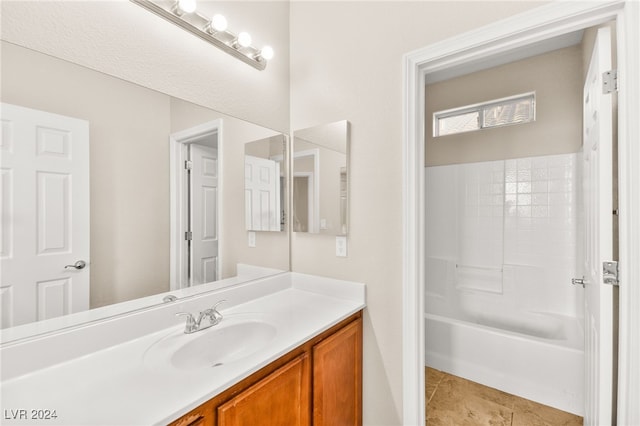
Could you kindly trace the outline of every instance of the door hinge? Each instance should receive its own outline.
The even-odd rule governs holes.
[[[603,261],[603,283],[615,286],[620,286],[619,279],[619,273],[618,262],[614,261]]]
[[[608,94],[618,90],[618,73],[616,69],[608,71],[603,73],[603,81],[602,86],[603,94]]]
[[[187,231],[186,233],[185,231],[185,240],[190,241],[192,240],[192,233],[191,231]]]
[[[188,170],[192,170],[193,166],[193,161],[189,160],[186,160],[185,163],[185,169]]]

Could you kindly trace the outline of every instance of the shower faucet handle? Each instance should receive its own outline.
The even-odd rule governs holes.
[[[587,283],[587,281],[584,276],[581,278],[572,278],[571,281],[572,285],[580,285],[584,288]]]

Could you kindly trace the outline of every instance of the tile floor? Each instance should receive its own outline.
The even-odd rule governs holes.
[[[578,416],[528,400],[455,376],[427,367],[426,372],[426,408],[427,426],[473,426],[480,425],[503,426],[577,426],[583,424],[583,418]]]

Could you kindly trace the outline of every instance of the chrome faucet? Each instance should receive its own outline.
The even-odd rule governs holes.
[[[177,313],[176,316],[186,316],[187,318],[184,331],[185,334],[190,334],[209,328],[218,324],[222,321],[223,315],[216,308],[222,303],[227,301],[225,300],[221,300],[214,305],[213,307],[200,312],[196,320],[191,313],[181,312]],[[202,323],[205,318],[208,320],[203,325]]]

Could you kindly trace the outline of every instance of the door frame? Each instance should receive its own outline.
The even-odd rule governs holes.
[[[521,47],[574,31],[598,25],[610,20],[616,19],[618,62],[618,82],[621,89],[618,95],[619,230],[620,291],[618,381],[618,421],[622,424],[640,424],[640,407],[628,402],[640,400],[640,312],[633,307],[640,306],[640,233],[640,169],[640,124],[634,118],[640,115],[640,90],[638,81],[633,76],[640,75],[640,56],[637,50],[640,45],[640,30],[636,27],[640,17],[640,3],[619,0],[602,2],[554,2],[460,35],[405,54],[403,60],[403,303],[402,307],[403,337],[403,425],[425,425],[425,378],[424,369],[425,343],[424,310],[424,257],[425,171],[424,127],[425,76],[429,73],[466,63],[511,49]]]
[[[309,205],[310,207],[308,217],[309,222],[308,233],[319,233],[319,223],[320,213],[319,209],[320,205],[320,181],[319,177],[320,165],[320,149],[318,148],[298,151],[293,153],[293,171],[292,176],[309,177],[309,186],[313,192],[309,191]],[[314,172],[295,172],[295,160],[303,157],[312,157],[314,165]],[[293,185],[292,188],[292,196],[293,198]]]
[[[295,184],[295,177],[302,177],[307,178],[307,188],[308,194],[307,199],[308,211],[307,218],[308,224],[308,228],[306,232],[313,232],[317,233],[319,231],[317,230],[312,231],[312,228],[315,223],[314,212],[315,207],[314,194],[313,194],[315,186],[314,185],[315,180],[314,173],[310,172],[295,172],[292,177],[292,184]],[[292,211],[292,221],[294,215]],[[292,210],[294,205],[292,204]]]
[[[184,164],[187,159],[187,144],[204,137],[217,137],[218,196],[221,200],[223,192],[223,124],[222,119],[217,119],[171,134],[169,140],[170,162],[169,166],[170,174],[170,291],[188,287],[184,282],[188,268],[188,252],[184,243],[184,234],[187,229],[188,220],[185,208],[187,192],[187,180],[183,172]],[[223,212],[218,201],[217,206],[218,259],[217,268],[221,269],[223,254],[221,249],[223,240],[223,228],[221,224]]]

